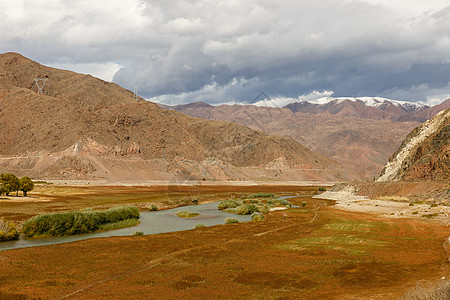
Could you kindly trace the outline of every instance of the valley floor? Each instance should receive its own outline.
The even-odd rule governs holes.
[[[297,205],[306,200],[308,205],[283,211],[269,212],[266,221],[214,226],[185,231],[154,235],[105,238],[49,246],[0,251],[0,297],[24,297],[92,299],[128,298],[139,299],[157,298],[166,299],[395,299],[418,283],[431,284],[450,277],[448,254],[442,246],[448,235],[448,227],[426,219],[388,218],[368,213],[342,210],[329,200],[304,197],[316,191],[318,187],[279,186],[234,187],[197,191],[189,186],[168,192],[176,200],[204,195],[201,201],[215,201],[258,191],[269,191],[300,196],[289,200]],[[82,187],[72,187],[72,191],[59,187],[71,199],[65,204],[61,195],[46,203],[69,206],[68,202],[76,203],[72,207],[86,205],[87,199],[96,204],[111,201],[145,203],[144,193],[149,194],[149,186],[140,190],[136,187],[90,187],[81,195]],[[39,192],[48,196],[57,191],[47,187]],[[138,194],[134,198],[126,197],[133,189]],[[167,190],[160,192],[168,196]],[[105,198],[99,196],[105,191]]]

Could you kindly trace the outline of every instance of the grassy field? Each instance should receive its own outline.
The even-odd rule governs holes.
[[[444,276],[450,277],[448,255],[442,247],[443,241],[448,235],[448,228],[429,222],[406,219],[385,219],[367,214],[341,211],[330,206],[331,202],[317,199],[307,199],[308,203],[305,207],[269,213],[266,221],[213,226],[181,232],[144,236],[120,237],[88,240],[66,244],[4,251],[0,252],[0,297],[20,294],[32,297],[53,298],[67,297],[81,299],[100,298],[217,299],[395,299],[418,282],[432,282]],[[289,199],[299,206],[304,197]],[[226,198],[235,192],[223,191]],[[302,193],[302,189],[297,187],[297,193]]]

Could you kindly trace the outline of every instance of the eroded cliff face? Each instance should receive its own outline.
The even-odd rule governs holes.
[[[400,147],[387,164],[383,170],[380,177],[377,181],[419,180],[449,180],[450,176],[450,109],[446,109],[438,114],[433,118],[413,130],[402,143]]]

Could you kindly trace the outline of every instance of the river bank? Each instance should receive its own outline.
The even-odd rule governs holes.
[[[450,226],[450,207],[444,203],[437,204],[432,201],[418,200],[412,200],[404,196],[381,196],[371,198],[357,194],[355,186],[350,185],[341,187],[338,191],[327,191],[313,197],[317,198],[337,201],[335,206],[340,209],[351,211],[360,212],[375,213],[387,218],[412,218],[424,220],[431,220],[445,225]]]

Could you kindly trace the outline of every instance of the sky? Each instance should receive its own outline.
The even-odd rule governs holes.
[[[234,103],[252,103],[261,99],[255,98],[262,92],[283,104],[292,100],[312,100],[326,96],[343,97],[377,96],[393,99],[436,104],[450,98],[450,6],[447,0],[323,0],[319,1],[311,0],[169,0],[76,0],[72,1],[56,0],[41,1],[19,0],[0,0],[0,53],[17,52],[42,64],[88,74],[117,83],[130,90],[137,89],[139,96],[152,101],[174,105],[202,100],[211,104]]]

